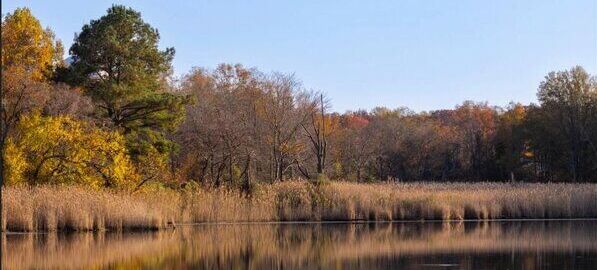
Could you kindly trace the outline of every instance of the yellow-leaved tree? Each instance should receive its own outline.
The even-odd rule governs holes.
[[[42,79],[50,73],[51,67],[61,61],[63,50],[60,42],[54,40],[54,35],[50,29],[43,29],[39,21],[32,14],[28,8],[17,8],[13,13],[9,13],[5,15],[2,21],[2,69],[17,65],[26,68],[32,75],[36,79]]]
[[[5,168],[6,184],[11,185],[26,184],[78,184],[87,185],[95,188],[108,187],[128,189],[133,187],[138,183],[139,178],[127,154],[123,136],[117,132],[105,131],[95,127],[91,124],[73,119],[67,116],[46,117],[34,112],[23,116],[17,127],[15,136],[8,139],[5,151]]]

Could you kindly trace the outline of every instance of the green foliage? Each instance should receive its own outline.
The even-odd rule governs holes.
[[[174,55],[174,48],[169,48],[163,51],[158,49],[159,36],[158,31],[142,20],[140,13],[126,7],[116,5],[107,10],[107,14],[97,20],[93,20],[82,28],[70,50],[73,60],[66,79],[72,83],[82,85],[101,109],[104,116],[110,120],[114,126],[122,131],[127,139],[127,146],[134,158],[151,153],[155,150],[165,154],[172,149],[172,144],[165,137],[165,132],[173,130],[183,118],[183,105],[189,100],[185,97],[166,92],[166,77],[171,68],[171,62]]]

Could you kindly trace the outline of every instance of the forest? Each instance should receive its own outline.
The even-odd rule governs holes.
[[[101,17],[82,26],[68,51],[69,57],[64,59],[64,48],[49,28],[44,28],[28,8],[18,8],[2,18],[2,105],[1,144],[3,156],[3,185],[77,184],[100,188],[137,190],[145,186],[175,187],[190,184],[208,188],[224,186],[249,191],[254,183],[271,183],[300,178],[318,181],[337,180],[360,182],[396,181],[484,181],[595,182],[597,173],[597,80],[580,67],[548,73],[538,85],[537,96],[539,104],[525,105],[513,102],[506,108],[491,106],[486,102],[466,101],[452,109],[417,113],[407,108],[379,108],[338,113],[331,111],[332,104],[324,92],[305,89],[293,74],[267,73],[238,64],[222,64],[214,68],[195,68],[182,77],[173,77],[171,63],[175,55],[174,48],[158,49],[160,36],[157,30],[143,20],[140,13],[124,6],[114,5]]]

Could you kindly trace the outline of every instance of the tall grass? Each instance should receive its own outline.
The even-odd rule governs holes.
[[[161,229],[177,223],[276,221],[346,221],[437,220],[459,220],[573,218],[597,218],[597,184],[544,184],[456,183],[362,184],[339,182],[315,185],[305,181],[296,180],[267,185],[258,185],[250,196],[234,191],[222,189],[208,191],[204,190],[160,191],[142,192],[134,195],[109,191],[94,191],[78,187],[9,187],[4,189],[2,230],[16,231]]]
[[[81,230],[86,231],[93,230],[158,229],[166,227],[169,221],[173,221],[172,205],[177,205],[177,196],[166,196],[156,193],[151,197],[130,195],[122,193],[116,193],[108,191],[96,191],[79,187],[56,187],[46,186],[33,188],[19,187],[13,187],[5,188],[3,192],[3,219],[2,230],[13,231],[34,231]]]

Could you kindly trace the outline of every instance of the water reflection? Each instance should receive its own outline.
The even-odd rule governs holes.
[[[355,224],[293,224],[205,225],[179,228],[175,230],[149,233],[86,233],[64,234],[2,234],[2,261],[6,269],[244,269],[454,269],[597,269],[597,221],[528,221],[522,222],[449,223],[377,223]]]

